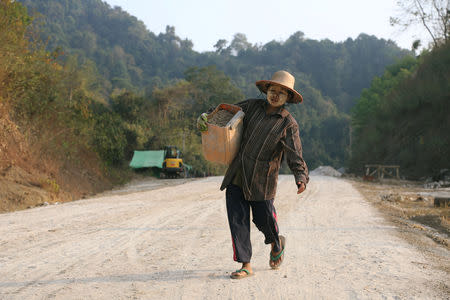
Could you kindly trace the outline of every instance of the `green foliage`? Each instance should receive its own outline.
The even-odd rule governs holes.
[[[195,121],[197,117],[211,107],[214,107],[221,103],[234,103],[243,99],[243,95],[232,83],[230,79],[214,67],[205,67],[203,68],[191,68],[186,71],[185,79],[163,89],[155,89],[152,95],[152,101],[157,108],[157,114],[155,118],[150,118],[149,126],[153,129],[153,135],[149,140],[147,144],[152,149],[162,149],[167,145],[177,145],[183,151],[185,161],[192,166],[197,174],[219,174],[224,171],[224,167],[212,164],[204,160],[202,155],[200,134],[195,125]]]
[[[381,75],[387,65],[394,63],[396,59],[405,56],[408,52],[400,49],[392,42],[364,34],[359,35],[355,40],[349,39],[342,43],[334,43],[329,40],[317,41],[305,38],[303,32],[296,32],[283,42],[272,41],[264,45],[251,45],[243,33],[236,33],[227,48],[227,40],[220,39],[216,44],[217,52],[195,53],[192,49],[192,41],[183,40],[175,34],[175,27],[167,26],[165,32],[157,36],[146,29],[144,24],[118,7],[113,8],[99,0],[78,1],[38,0],[21,0],[30,10],[36,10],[42,14],[43,26],[43,40],[49,39],[49,50],[59,46],[69,54],[76,54],[83,58],[96,62],[98,71],[105,79],[106,88],[111,92],[115,89],[125,89],[138,92],[148,88],[150,94],[156,82],[163,85],[182,78],[185,70],[193,66],[202,67],[214,65],[233,81],[246,97],[255,97],[257,91],[252,83],[257,80],[270,77],[274,71],[285,69],[296,75],[309,77],[308,84],[321,91],[324,96],[330,97],[340,110],[348,113],[362,89],[368,87],[373,77]]]
[[[25,38],[29,30],[27,30],[31,20],[26,13],[26,9],[18,3],[14,3],[8,0],[0,0],[0,64],[2,67],[0,70],[0,80],[1,84],[0,95],[0,101],[8,101],[14,91],[11,85],[15,80],[16,75],[25,69],[25,62],[31,58],[28,51],[29,43]]]
[[[55,164],[72,165],[80,163],[83,155],[93,156],[89,146],[91,127],[91,113],[89,107],[91,100],[87,95],[93,95],[94,91],[88,91],[84,80],[89,77],[83,66],[77,66],[77,70],[70,66],[70,60],[63,64],[57,61],[58,52],[48,53],[45,49],[43,44],[38,40],[33,39],[35,32],[31,26],[31,19],[27,14],[26,9],[19,3],[12,1],[0,0],[0,66],[0,103],[2,107],[2,115],[7,114],[18,126],[22,134],[27,137],[27,145],[40,157],[51,157]],[[54,179],[50,179],[46,184],[55,192],[59,191],[59,187]]]
[[[211,107],[223,103],[234,103],[240,101],[244,97],[242,93],[223,72],[219,71],[215,66],[202,67],[204,68],[193,67],[185,71],[185,78],[192,86],[192,96],[195,100],[195,104],[192,108],[195,117],[197,116]]]
[[[353,137],[351,167],[356,170],[360,169],[365,163],[398,164],[402,167],[402,173],[412,178],[418,178],[436,173],[441,169],[450,167],[450,141],[448,133],[450,129],[450,108],[448,104],[450,97],[450,74],[448,66],[450,65],[450,44],[435,48],[431,53],[425,53],[418,59],[410,57],[395,65],[389,67],[382,77],[374,79],[369,90],[364,90],[352,112]]]
[[[127,145],[127,137],[125,128],[123,126],[123,121],[119,116],[112,114],[104,114],[96,118],[94,133],[92,140],[93,146],[102,159],[108,164],[113,165],[117,165],[124,161],[125,149]]]
[[[181,78],[185,69],[193,64],[194,58],[191,41],[183,40],[176,36],[174,27],[167,26],[166,32],[156,35],[148,31],[143,23],[117,7],[111,8],[108,4],[98,0],[77,1],[69,0],[65,1],[53,0],[22,0],[21,2],[31,11],[40,13],[40,18],[43,22],[41,38],[48,41],[48,49],[59,47],[63,48],[69,55],[76,55],[96,62],[98,71],[106,80],[106,84],[110,86],[110,93],[115,88],[136,91],[152,84],[152,78],[160,77],[166,82],[173,78]]]
[[[112,110],[116,113],[125,121],[129,123],[135,123],[139,120],[144,118],[143,112],[148,111],[150,107],[149,108],[150,103],[143,97],[139,97],[130,92],[125,92],[125,93],[112,97],[111,102],[111,106]]]
[[[200,173],[219,174],[225,168],[206,163],[201,154],[201,138],[195,127],[195,120],[199,114],[220,103],[233,103],[260,94],[253,82],[262,79],[269,79],[275,70],[286,69],[296,77],[295,88],[303,94],[305,101],[300,105],[292,105],[288,108],[299,123],[306,159],[311,169],[326,163],[340,168],[348,159],[350,120],[347,114],[363,88],[368,87],[373,77],[382,75],[385,67],[408,53],[389,41],[362,34],[354,40],[349,39],[342,43],[334,43],[328,40],[317,41],[305,38],[303,32],[296,32],[283,42],[272,41],[264,45],[251,45],[243,33],[236,34],[230,44],[221,39],[216,45],[217,52],[196,53],[192,49],[192,42],[176,36],[174,27],[168,25],[164,33],[156,35],[146,29],[143,23],[117,7],[112,8],[100,0],[75,1],[39,0],[21,0],[30,11],[40,13],[42,39],[48,42],[46,50],[41,46],[36,52],[41,55],[29,66],[17,60],[14,90],[17,114],[27,121],[46,120],[39,124],[48,124],[57,114],[60,126],[66,128],[69,123],[74,129],[67,129],[70,145],[78,143],[96,151],[101,159],[109,165],[120,165],[128,162],[134,150],[161,149],[166,145],[176,145],[184,151],[186,161]],[[24,42],[25,31],[18,26],[16,39]],[[359,110],[372,113],[372,103]],[[388,72],[407,72],[406,65],[402,70]],[[30,21],[25,17],[24,28]],[[20,56],[23,61],[27,58],[25,54]],[[8,53],[19,53],[17,49]],[[19,10],[24,8],[15,3]],[[353,122],[365,122],[361,119]]]

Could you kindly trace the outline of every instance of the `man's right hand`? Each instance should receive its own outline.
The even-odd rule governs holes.
[[[297,194],[299,194],[303,192],[306,188],[306,187],[305,183],[301,182],[298,182],[298,189]]]
[[[197,127],[199,131],[203,132],[208,130],[208,128],[207,121],[208,121],[207,117],[207,113],[203,113],[198,117],[197,122]]]

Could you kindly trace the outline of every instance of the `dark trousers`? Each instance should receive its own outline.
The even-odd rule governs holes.
[[[276,211],[273,204],[274,200],[256,201],[247,201],[244,197],[242,190],[239,186],[231,184],[226,188],[226,203],[228,218],[232,239],[234,256],[233,259],[238,262],[250,262],[252,254],[252,248],[250,238],[250,207],[251,209],[253,218],[252,220],[256,227],[265,235],[265,244],[275,243],[274,251],[278,253],[281,249],[279,239],[279,234]]]

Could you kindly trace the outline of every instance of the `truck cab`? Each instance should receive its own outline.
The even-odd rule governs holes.
[[[180,176],[184,171],[184,167],[181,153],[176,146],[166,146],[164,150],[164,160],[163,164],[162,173],[168,178],[176,178]]]

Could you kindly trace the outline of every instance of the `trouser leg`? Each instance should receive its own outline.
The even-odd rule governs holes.
[[[252,248],[250,238],[250,207],[249,202],[245,199],[241,188],[231,184],[226,188],[226,203],[229,226],[231,232],[233,247],[233,259],[238,262],[250,262],[252,254]]]
[[[277,221],[277,217],[275,208],[273,204],[275,200],[268,200],[264,201],[254,201],[250,202],[253,218],[253,222],[260,231],[264,234],[265,238],[265,244],[269,244],[274,243],[273,251],[277,252],[281,251],[281,247],[279,239],[279,231]]]

